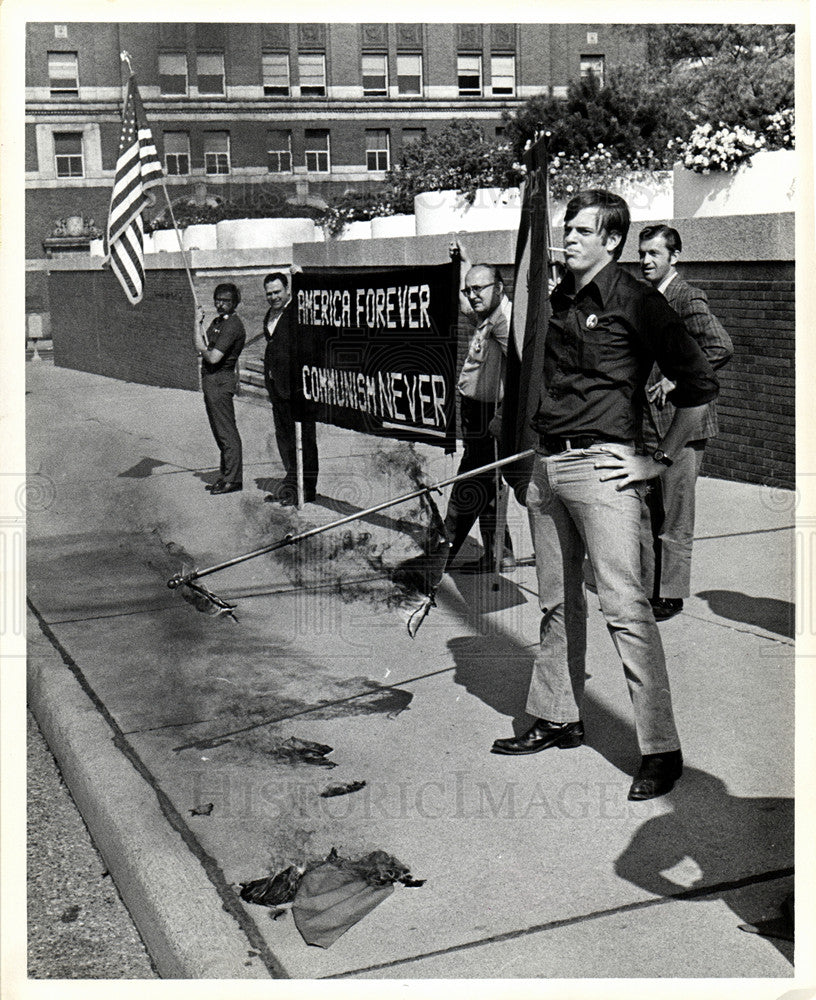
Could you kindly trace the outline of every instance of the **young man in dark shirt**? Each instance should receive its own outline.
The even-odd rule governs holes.
[[[531,754],[553,747],[577,747],[583,742],[584,731],[580,713],[585,679],[586,605],[582,569],[585,552],[592,563],[601,607],[625,673],[633,704],[641,764],[629,791],[630,800],[649,799],[669,792],[682,772],[682,755],[673,716],[664,652],[654,616],[641,581],[640,528],[642,497],[646,482],[662,474],[685,443],[705,405],[718,394],[717,380],[699,347],[661,295],[629,275],[617,264],[630,226],[627,202],[604,190],[581,191],[567,206],[563,235],[568,274],[551,295],[552,313],[544,344],[537,343],[544,331],[530,343],[521,367],[541,358],[527,389],[540,395],[533,426],[540,439],[526,498],[534,541],[542,620],[540,640],[526,707],[536,722],[520,737],[495,740],[492,753]],[[677,385],[670,397],[677,414],[659,446],[652,454],[636,454],[635,445],[644,385],[654,362]],[[518,407],[524,413],[528,402],[519,398]]]

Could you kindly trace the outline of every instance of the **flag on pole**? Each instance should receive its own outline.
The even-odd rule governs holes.
[[[150,129],[147,124],[135,77],[131,74],[128,80],[122,118],[122,128],[108,223],[107,239],[109,260],[113,271],[131,303],[136,304],[142,300],[144,284],[144,224],[142,213],[150,201],[146,193],[150,188],[162,182],[163,173]]]
[[[541,137],[524,153],[523,160],[526,170],[522,196],[522,208],[516,248],[514,296],[509,337],[500,447],[501,457],[508,457],[532,446],[537,442],[530,423],[538,407],[537,378],[542,369],[545,336],[550,317],[549,294],[549,262],[550,258],[548,161],[546,137]],[[504,477],[521,499],[530,475],[531,459],[505,466]]]

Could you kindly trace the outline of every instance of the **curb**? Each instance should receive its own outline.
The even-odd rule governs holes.
[[[29,601],[28,626],[28,702],[96,845],[162,979],[263,979],[290,978],[272,953],[213,859],[207,856],[165,794],[149,780],[149,772],[45,621]]]

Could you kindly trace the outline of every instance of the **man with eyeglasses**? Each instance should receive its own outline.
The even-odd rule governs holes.
[[[471,266],[457,240],[449,247],[453,258],[461,256],[464,281],[460,299],[463,313],[475,328],[457,384],[459,399],[464,452],[458,472],[470,471],[495,460],[495,440],[488,428],[502,398],[511,308],[501,277],[496,267],[482,263]],[[448,558],[449,568],[478,518],[485,552],[480,559],[463,565],[461,572],[484,573],[492,570],[496,525],[496,477],[491,471],[454,484],[445,520],[445,526],[451,546]],[[499,568],[506,573],[516,568],[509,531],[505,528],[504,550]]]

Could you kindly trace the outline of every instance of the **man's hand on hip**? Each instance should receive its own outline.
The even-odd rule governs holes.
[[[649,455],[638,455],[622,449],[618,449],[615,445],[604,445],[604,455],[597,456],[594,465],[594,469],[605,470],[599,477],[601,481],[614,480],[620,480],[616,485],[616,489],[620,491],[632,484],[655,478],[665,471],[666,466],[656,461]]]

